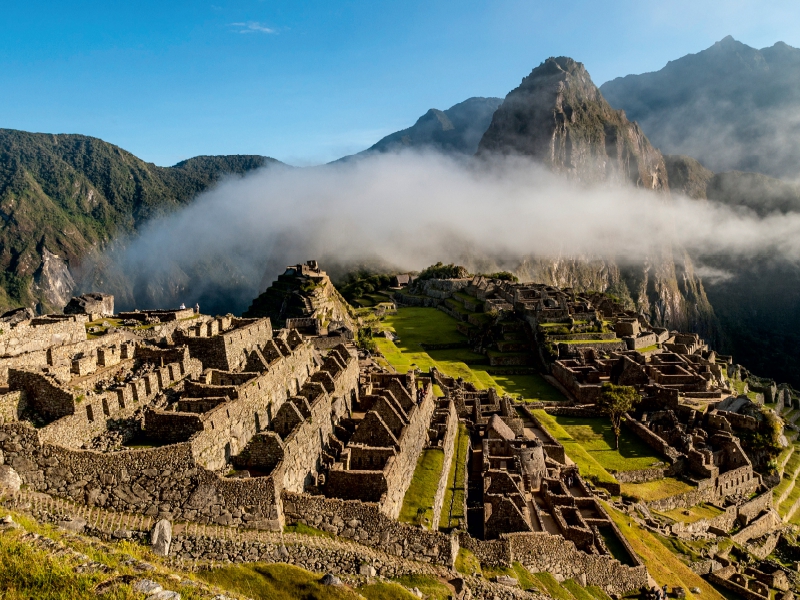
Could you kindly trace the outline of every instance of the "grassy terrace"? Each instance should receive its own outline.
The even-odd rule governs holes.
[[[648,468],[663,461],[661,457],[635,435],[625,429],[622,430],[619,450],[615,450],[615,440],[610,421],[606,418],[583,418],[563,416],[553,416],[553,418],[574,441],[578,443],[606,470],[623,471],[635,470]]]
[[[422,525],[428,528],[434,528],[433,519],[433,504],[444,462],[444,452],[439,449],[429,449],[422,452],[420,456],[411,482],[404,497],[403,505],[398,520],[403,522],[407,522]]]
[[[568,456],[578,466],[580,473],[584,478],[597,482],[615,483],[616,479],[579,443],[558,423],[555,417],[540,409],[534,409],[533,413],[545,429],[563,445]]]
[[[394,314],[386,316],[381,324],[383,328],[392,331],[401,339],[396,343],[381,337],[375,338],[378,348],[391,366],[401,373],[418,366],[423,372],[434,366],[447,375],[453,377],[460,377],[481,389],[496,387],[500,393],[519,395],[529,401],[562,401],[564,397],[537,374],[513,375],[514,368],[490,367],[486,357],[464,348],[425,351],[420,344],[447,344],[466,343],[468,338],[456,330],[457,322],[447,314],[434,308],[416,307],[402,307]]]
[[[645,483],[625,483],[621,484],[621,494],[636,498],[642,501],[649,502],[665,498],[690,491],[695,487],[683,481],[669,477],[663,479]]]
[[[626,515],[618,511],[607,503],[603,503],[606,510],[634,550],[641,558],[646,565],[649,572],[659,586],[668,585],[670,589],[674,586],[679,586],[685,589],[687,598],[723,600],[723,596],[679,559],[649,531],[640,527]],[[694,587],[700,588],[701,594],[694,596],[689,590]]]
[[[465,423],[459,423],[457,437],[455,441],[455,449],[449,470],[448,481],[439,524],[440,529],[449,530],[456,527],[467,519],[464,513],[465,493],[465,473],[467,462],[467,455],[469,447],[469,435]]]
[[[703,503],[687,509],[678,508],[671,510],[658,513],[678,522],[689,523],[693,523],[702,519],[711,519],[725,512],[714,506]],[[690,514],[685,514],[685,511]]]

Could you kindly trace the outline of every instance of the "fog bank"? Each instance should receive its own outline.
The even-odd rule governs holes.
[[[378,263],[417,270],[437,261],[477,260],[510,266],[527,256],[551,257],[592,256],[641,261],[666,242],[685,248],[694,257],[750,258],[763,255],[797,262],[800,257],[800,214],[758,216],[750,211],[630,188],[585,186],[567,181],[524,159],[510,159],[494,162],[457,161],[437,154],[402,153],[372,156],[350,162],[305,169],[269,167],[237,179],[226,180],[177,213],[147,224],[136,238],[125,242],[88,267],[84,286],[102,286],[119,295],[122,308],[204,302],[204,309],[241,311],[287,265],[314,258],[340,265]],[[713,279],[728,277],[725,272],[708,266],[704,272]]]

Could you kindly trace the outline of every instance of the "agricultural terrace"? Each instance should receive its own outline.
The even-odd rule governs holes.
[[[416,307],[402,307],[394,314],[387,314],[381,323],[382,329],[393,332],[399,339],[395,342],[383,337],[375,338],[377,346],[390,365],[400,372],[415,368],[425,371],[434,366],[450,377],[460,377],[482,390],[493,386],[501,393],[522,397],[528,401],[563,401],[563,396],[540,376],[532,371],[528,374],[514,374],[520,368],[490,367],[486,357],[471,350],[468,346],[467,337],[456,330],[457,321],[445,313],[434,308]],[[423,345],[440,345],[456,346],[446,349],[425,349]]]

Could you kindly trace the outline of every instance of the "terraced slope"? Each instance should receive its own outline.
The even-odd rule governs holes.
[[[794,523],[800,523],[800,479],[800,444],[797,440],[798,433],[787,429],[786,435],[790,442],[789,446],[783,450],[776,460],[778,471],[781,476],[781,481],[773,490],[773,498],[775,507],[784,521],[790,521]],[[800,410],[794,409],[784,410],[781,416],[789,423],[794,423],[800,416]]]

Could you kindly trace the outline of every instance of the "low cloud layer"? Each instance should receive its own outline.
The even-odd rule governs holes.
[[[340,264],[382,263],[406,269],[420,269],[436,261],[459,261],[467,257],[489,257],[498,264],[512,264],[526,256],[566,256],[587,255],[642,260],[666,242],[686,248],[694,257],[748,258],[765,255],[800,261],[800,214],[757,216],[750,211],[628,188],[588,188],[568,182],[525,160],[510,159],[492,163],[453,160],[436,154],[405,153],[375,156],[342,164],[302,169],[270,167],[239,179],[225,181],[177,213],[147,225],[138,236],[101,263],[113,262],[131,283],[132,304],[145,308],[148,302],[191,301],[221,293],[238,310],[268,285],[284,266],[314,258],[335,260]],[[726,273],[708,268],[706,274],[716,278],[726,278]]]

